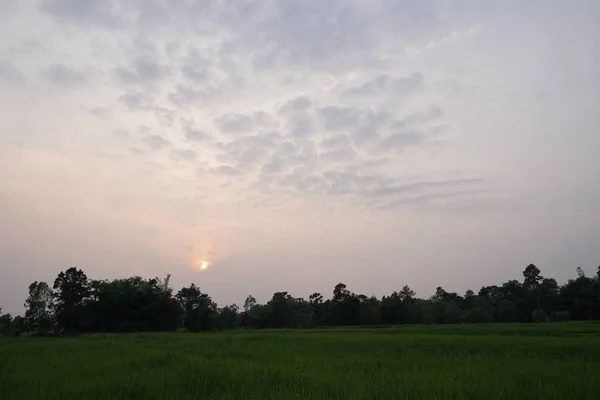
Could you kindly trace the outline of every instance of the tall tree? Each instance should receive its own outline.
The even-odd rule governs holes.
[[[10,313],[8,314],[4,314],[2,313],[2,309],[0,307],[0,337],[7,336],[11,335],[10,334],[10,330],[12,322],[12,318]]]
[[[529,264],[523,272],[524,280],[523,285],[528,289],[532,289],[537,287],[542,280],[541,272],[539,268],[538,268],[533,264]]]
[[[59,273],[53,284],[54,294],[54,308],[58,327],[64,331],[76,331],[81,326],[85,311],[84,302],[88,300],[91,294],[91,285],[86,275],[83,270],[73,267]]]
[[[212,300],[209,295],[202,293],[196,285],[191,284],[191,286],[182,288],[175,296],[183,308],[184,312],[184,327],[190,331],[200,331],[217,328],[215,322],[217,314],[217,306]]]
[[[317,326],[324,325],[325,321],[325,317],[324,300],[322,293],[314,293],[309,296],[309,303],[312,309],[313,314],[314,318],[313,324]]]
[[[252,295],[248,295],[244,303],[243,310],[244,308],[244,312],[249,312],[256,304],[257,306],[257,300]]]
[[[24,304],[26,311],[25,310],[24,323],[27,331],[35,334],[46,335],[52,330],[53,321],[51,312],[53,295],[49,285],[45,282],[41,282],[35,281],[29,285],[29,295]]]

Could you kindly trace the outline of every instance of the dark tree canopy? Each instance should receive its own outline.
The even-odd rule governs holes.
[[[207,331],[246,328],[254,329],[271,328],[303,328],[332,326],[481,323],[494,322],[540,322],[578,320],[600,320],[600,269],[590,278],[579,268],[575,269],[575,277],[561,286],[555,279],[543,277],[539,268],[530,263],[523,271],[523,281],[510,280],[499,285],[482,286],[478,291],[467,290],[463,296],[439,286],[431,297],[422,299],[407,285],[398,285],[400,289],[380,298],[353,292],[342,282],[334,286],[331,298],[326,298],[320,293],[311,293],[307,299],[294,297],[287,291],[276,291],[265,304],[260,304],[253,295],[248,295],[241,310],[234,304],[220,307],[195,284],[182,288],[175,295],[169,285],[169,277],[146,279],[137,276],[112,280],[90,280],[81,269],[71,268],[59,273],[51,289],[45,282],[33,282],[30,286],[23,317],[0,313],[0,336],[27,334],[41,335],[92,332],[174,331]]]
[[[67,331],[76,331],[82,328],[80,324],[86,317],[85,303],[89,298],[91,294],[91,285],[86,275],[82,270],[74,268],[69,268],[64,272],[60,272],[55,280],[53,285],[54,293],[54,308],[57,325],[60,329]]]

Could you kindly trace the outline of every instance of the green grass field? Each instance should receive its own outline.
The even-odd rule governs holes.
[[[184,333],[164,334],[93,335],[77,338],[32,338],[0,339],[0,399],[103,399],[275,399],[280,400],[305,399],[428,399],[600,399],[600,324],[569,324],[429,326],[367,329],[357,328],[302,331],[257,331],[199,334]]]

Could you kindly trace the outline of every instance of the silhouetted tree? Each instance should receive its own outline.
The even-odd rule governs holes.
[[[4,337],[12,335],[11,334],[12,317],[10,313],[8,314],[4,314],[2,313],[2,309],[0,307],[0,337]]]
[[[85,319],[85,301],[88,300],[91,294],[91,286],[85,273],[81,270],[73,267],[59,273],[54,282],[54,309],[58,328],[64,331],[76,331],[81,329]]]
[[[184,311],[184,327],[189,331],[202,331],[217,328],[217,305],[212,300],[209,295],[202,293],[198,287],[193,284],[187,288],[183,288],[177,293],[176,297]]]
[[[331,298],[327,299],[319,293],[312,293],[307,300],[295,297],[285,291],[275,292],[267,304],[261,304],[250,294],[246,299],[241,313],[235,305],[218,308],[209,296],[193,284],[183,288],[175,295],[169,285],[169,275],[164,279],[144,279],[137,276],[125,279],[90,281],[82,270],[71,268],[59,273],[54,283],[54,294],[45,282],[34,282],[29,287],[29,295],[25,303],[26,311],[24,317],[0,314],[0,336],[19,335],[26,332],[41,335],[49,334],[55,326],[65,331],[83,332],[90,331],[172,331],[182,327],[189,331],[222,330],[241,328],[307,328],[317,326],[480,323],[491,322],[536,322],[600,319],[600,268],[590,279],[581,267],[576,268],[576,277],[561,285],[553,278],[544,278],[536,266],[530,263],[523,272],[523,283],[513,279],[498,285],[483,286],[476,294],[468,289],[463,296],[439,286],[429,299],[421,299],[406,285],[399,291],[379,298],[351,292],[342,282],[335,285]]]
[[[24,319],[24,327],[29,332],[38,335],[46,335],[50,333],[54,325],[53,317],[51,312],[52,308],[52,301],[53,295],[51,290],[47,283],[35,281],[29,285],[29,295],[24,305],[26,309]]]

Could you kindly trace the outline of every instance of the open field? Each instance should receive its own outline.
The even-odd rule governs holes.
[[[600,324],[564,323],[566,324],[506,325],[418,326],[374,329],[357,328],[302,331],[256,331],[198,334],[163,334],[93,335],[77,338],[21,338],[0,340],[0,399],[195,399],[344,399],[545,399],[600,399]]]

